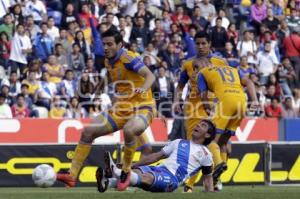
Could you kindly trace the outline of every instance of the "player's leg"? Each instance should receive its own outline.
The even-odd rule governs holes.
[[[112,132],[114,132],[119,129],[118,128],[115,122],[111,116],[111,115],[106,113],[102,113],[101,115],[93,119],[93,121],[84,128],[79,142],[75,150],[74,155],[69,173],[66,174],[62,173],[58,173],[57,176],[57,180],[60,181],[64,182],[67,186],[71,187],[75,186],[75,183],[84,162],[88,156],[90,152],[92,143],[95,138],[106,135]]]
[[[137,148],[136,150],[141,152],[141,156],[140,159],[146,156],[152,152],[152,147],[150,143],[146,133],[144,132],[139,136],[137,138]]]
[[[144,106],[146,107],[141,107],[141,109],[137,109],[134,116],[130,119],[126,123],[123,128],[125,140],[124,152],[122,166],[122,174],[120,178],[120,180],[118,184],[118,190],[122,191],[126,189],[126,188],[129,184],[130,173],[132,160],[135,152],[136,150],[136,136],[140,135],[144,132],[151,122],[153,118],[152,107],[150,106]]]

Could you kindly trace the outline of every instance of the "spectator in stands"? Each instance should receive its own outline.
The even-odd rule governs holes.
[[[175,90],[173,81],[168,77],[166,75],[166,70],[163,66],[158,69],[158,76],[156,80],[152,86],[152,90],[155,97],[157,108],[157,110],[161,111],[161,114],[168,118],[172,118],[172,105],[174,94],[174,90]]]
[[[65,77],[61,84],[59,88],[60,88],[60,92],[63,98],[69,99],[70,98],[74,97],[78,95],[77,91],[78,87],[76,79],[75,80],[73,70],[69,69],[65,71]]]
[[[2,85],[7,85],[9,88],[9,97],[11,97],[12,99],[16,99],[15,98],[21,91],[21,84],[19,80],[18,79],[18,75],[16,71],[11,71],[9,79],[4,79],[1,84]]]
[[[286,97],[283,105],[283,112],[284,118],[291,119],[293,119],[298,118],[299,106],[298,109],[295,109],[293,108],[292,97]]]
[[[169,34],[171,32],[170,27],[172,23],[171,17],[169,12],[166,10],[164,10],[162,14],[161,25],[162,26],[165,33]]]
[[[65,9],[65,11],[62,16],[61,23],[61,27],[65,29],[67,29],[70,22],[74,22],[78,21],[78,19],[74,11],[74,7],[72,3],[68,3]]]
[[[12,16],[14,21],[14,25],[15,27],[19,24],[24,24],[25,20],[24,16],[22,12],[22,9],[21,4],[18,3],[14,5],[11,10],[12,10]]]
[[[12,114],[14,118],[26,118],[30,116],[30,110],[26,105],[25,98],[22,94],[18,94],[17,97],[16,102],[11,108]]]
[[[118,27],[113,24],[113,20],[115,16],[113,13],[107,13],[106,18],[107,29],[112,29],[116,31],[119,30],[116,28]]]
[[[5,102],[9,105],[11,106],[13,103],[13,99],[10,95],[9,97],[9,91],[10,89],[8,85],[4,84],[2,84],[1,87],[0,93],[2,93],[5,97],[6,98]]]
[[[63,75],[64,75],[64,68],[60,65],[57,63],[57,59],[55,55],[53,54],[54,55],[49,55],[48,60],[48,62],[44,64],[43,69],[43,71],[47,71],[50,76],[49,79],[49,81],[57,85],[59,85],[61,83]]]
[[[142,45],[141,49],[142,49],[150,42],[151,36],[150,31],[146,25],[143,16],[142,18],[141,16],[137,18],[136,26],[134,26],[131,32],[130,41],[130,42],[135,41],[137,41],[138,45]]]
[[[284,51],[283,44],[284,38],[290,35],[291,32],[290,31],[287,25],[287,22],[283,20],[282,20],[280,24],[280,28],[278,29],[276,33],[277,41],[278,43],[277,44],[279,48],[279,51],[281,55],[284,55]]]
[[[68,107],[66,111],[66,117],[68,118],[77,119],[86,118],[87,116],[87,112],[83,109],[79,103],[78,98],[76,97],[72,97],[70,100],[69,106]]]
[[[233,67],[237,67],[239,66],[239,62],[238,55],[231,42],[227,41],[225,44],[225,50],[221,51],[222,54],[224,58],[226,58],[227,61],[229,65]]]
[[[9,39],[11,39],[13,35],[14,27],[13,21],[12,17],[10,13],[7,13],[4,17],[4,22],[1,26],[0,24],[0,32],[4,32],[3,31],[7,33],[9,37]]]
[[[57,43],[55,46],[55,54],[57,61],[58,65],[61,65],[64,69],[65,71],[68,67],[67,60],[67,58],[66,54],[63,48],[63,45],[61,43]]]
[[[228,27],[230,23],[230,22],[228,18],[226,16],[225,10],[221,9],[218,11],[218,16],[217,16],[212,19],[211,26],[215,26],[216,24],[217,19],[218,17],[222,18],[222,27],[226,29],[226,31]]]
[[[209,34],[211,42],[211,46],[213,51],[223,52],[225,49],[225,44],[228,40],[227,33],[224,27],[222,27],[222,19],[223,18],[219,17],[216,20],[216,26],[212,27],[209,32]]]
[[[134,19],[136,20],[135,23],[138,24],[138,20],[140,17],[143,18],[144,22],[146,27],[149,27],[149,24],[151,20],[153,17],[152,13],[147,10],[146,9],[146,5],[144,1],[142,0],[138,2],[137,7],[137,11],[134,15]]]
[[[5,104],[6,98],[6,96],[0,92],[0,118],[3,119],[13,118],[10,106],[6,103]]]
[[[21,91],[20,93],[24,96],[26,105],[31,111],[32,109],[33,103],[32,99],[29,95],[28,88],[29,90],[29,88],[28,84],[22,84],[21,87]]]
[[[237,47],[238,53],[240,57],[243,56],[247,56],[248,58],[248,63],[252,65],[256,64],[256,56],[257,48],[256,43],[252,40],[251,33],[249,30],[245,30],[243,34],[243,40],[238,42]]]
[[[295,71],[289,59],[290,58],[284,58],[282,62],[282,66],[287,70],[288,78],[288,83],[290,88],[293,89],[297,88],[297,86],[296,79],[297,79]]]
[[[79,89],[78,94],[79,92],[79,100],[80,102],[84,102],[85,104],[81,106],[83,107],[88,111],[92,97],[94,93],[94,86],[92,82],[90,80],[89,76],[88,71],[83,71],[82,75],[80,79],[79,85]]]
[[[277,43],[277,41],[273,40],[272,39],[272,32],[268,31],[265,31],[264,34],[264,41],[260,44],[259,49],[259,51],[264,51],[265,42],[270,42],[271,46],[271,50],[270,53],[277,58],[278,62],[281,58],[279,50]]]
[[[281,107],[279,98],[274,98],[271,100],[271,104],[265,107],[265,113],[267,117],[272,117],[280,119],[283,117],[283,111]]]
[[[23,25],[22,24],[18,24],[17,27],[17,31],[14,36],[12,40],[10,58],[9,58],[11,62],[10,64],[11,68],[11,71],[17,71],[19,70],[21,75],[23,75],[23,72],[27,64],[28,64],[27,59],[27,55],[32,52],[32,45],[30,39],[26,34],[25,36],[25,30]]]
[[[51,108],[49,112],[49,118],[56,119],[61,119],[66,117],[67,116],[66,109],[64,104],[59,96],[55,96],[52,103]]]
[[[269,77],[269,80],[267,85],[269,86],[272,85],[275,87],[275,94],[274,92],[275,97],[276,97],[280,98],[284,96],[283,95],[282,89],[279,83],[275,74],[271,74]]]
[[[246,56],[242,56],[240,59],[240,67],[239,65],[238,69],[240,73],[241,74],[246,77],[250,77],[251,74],[255,74],[255,69],[251,66],[248,65],[248,57]]]
[[[24,79],[22,82],[22,84],[24,84],[28,85],[28,94],[33,98],[31,99],[36,99],[36,95],[38,90],[40,87],[40,83],[36,78],[36,71],[32,70],[30,70],[28,74],[27,79]]]
[[[271,54],[271,43],[268,41],[266,41],[264,47],[264,51],[262,52],[263,51],[258,52],[257,57],[257,63],[258,61],[257,68],[258,72],[260,76],[260,83],[264,86],[267,82],[270,75],[275,73],[277,69],[279,63],[278,60],[274,54]]]
[[[91,56],[91,51],[89,43],[87,42],[82,31],[80,30],[81,31],[77,31],[75,35],[74,43],[78,44],[80,47],[80,51],[84,57],[85,60],[89,57]]]
[[[26,17],[26,28],[25,26],[26,31],[29,31],[30,35],[31,42],[32,41],[34,41],[37,36],[41,31],[40,27],[34,23],[34,19],[32,15],[30,15]]]
[[[178,70],[180,69],[180,60],[178,54],[176,54],[175,49],[176,51],[176,46],[175,44],[170,42],[168,45],[166,50],[161,50],[158,55],[160,58],[160,59],[165,61],[167,65],[168,70],[174,73]]]
[[[188,28],[189,26],[192,22],[190,17],[184,13],[184,11],[183,6],[178,5],[176,9],[176,13],[173,14],[171,18],[172,22],[178,24],[182,24],[184,28],[185,31],[188,31]]]
[[[80,18],[79,21],[80,30],[83,32],[83,36],[84,36],[86,42],[90,45],[92,44],[92,32],[91,27],[87,26],[87,22],[85,18]],[[90,19],[92,19],[91,17]]]
[[[200,31],[205,31],[207,28],[209,24],[207,20],[201,15],[201,10],[199,6],[195,6],[193,9],[193,15],[191,19],[192,19],[192,24],[196,25],[197,29]]]
[[[74,43],[72,46],[72,53],[68,54],[67,58],[67,62],[70,69],[74,70],[76,76],[79,76],[81,72],[85,67],[84,57],[83,56],[80,49],[81,49],[80,45],[78,43]]]
[[[300,38],[299,34],[300,32],[298,29],[294,29],[291,35],[286,37],[285,38],[283,42],[283,46],[285,50],[285,57],[288,57],[292,63],[293,66],[296,74],[296,85],[299,89],[300,85]]]
[[[53,17],[48,17],[48,22],[47,20],[48,28],[47,33],[52,39],[54,41],[58,38],[60,37],[59,30],[55,25],[55,22]]]
[[[37,95],[38,96],[37,101],[37,105],[42,106],[50,110],[50,108],[51,102],[53,98],[57,93],[57,87],[54,83],[50,81],[50,75],[46,70],[44,73],[43,71],[42,79],[40,82],[40,84]]]
[[[284,58],[281,65],[280,63],[277,71],[278,81],[283,91],[284,95],[288,96],[292,96],[292,93],[289,84],[289,82],[293,81],[295,78],[295,73],[292,66],[291,66],[290,62],[288,58]]]
[[[0,32],[0,66],[3,66],[7,71],[8,67],[8,62],[11,50],[11,42],[8,35],[5,31],[1,31],[3,32]]]
[[[63,49],[63,50],[62,54],[67,55],[67,53],[71,51],[71,43],[68,39],[68,33],[66,29],[60,29],[59,32],[59,36],[55,41],[55,45],[60,44],[62,45]]]
[[[47,11],[45,6],[43,2],[39,0],[30,0],[26,2],[25,9],[26,16],[31,15],[32,15],[34,20],[35,24],[40,25],[43,19],[46,19],[47,15]]]
[[[265,96],[266,96],[266,102],[271,102],[272,99],[277,97],[278,98],[280,97],[280,93],[278,96],[278,92],[276,96],[276,86],[272,84],[270,84],[267,88]]]
[[[272,8],[268,8],[267,11],[267,16],[263,21],[262,19],[262,24],[266,25],[268,29],[272,32],[276,31],[279,27],[280,21],[276,18],[274,17]]]
[[[296,27],[300,25],[300,18],[298,13],[300,13],[295,9],[291,9],[291,15],[286,17],[286,21],[290,30],[292,30]]]
[[[107,19],[110,18],[109,21],[110,19],[110,24],[114,27],[118,27],[119,25],[119,21],[120,19],[116,16],[115,15],[113,11],[113,7],[109,4],[105,6],[105,10],[103,14],[99,17],[99,21],[100,23],[107,22]],[[110,17],[107,16],[110,15]]]
[[[275,17],[280,20],[284,19],[284,14],[283,9],[280,4],[280,0],[273,0],[271,3],[272,9],[274,16]]]
[[[47,32],[48,32],[48,27],[47,23],[43,22],[41,26],[42,32],[36,37],[34,43],[33,41],[34,50],[36,58],[38,58],[42,60],[44,62],[46,62],[49,56],[49,55],[53,54],[54,46],[54,42],[51,37]]]
[[[216,14],[216,10],[214,5],[210,3],[210,0],[203,0],[203,2],[202,0],[198,6],[200,7],[201,11],[200,11],[202,16],[209,22],[211,22],[214,16],[215,18]]]
[[[259,33],[259,28],[262,22],[267,16],[267,8],[263,1],[264,0],[257,0],[254,2],[256,3],[251,6],[251,23],[255,29],[257,34]]]
[[[237,47],[239,37],[239,33],[236,29],[236,28],[235,24],[231,23],[230,23],[228,27],[227,32],[228,41],[232,43],[234,49],[236,50],[236,45]]]
[[[88,4],[86,3],[82,5],[80,14],[79,15],[79,19],[85,19],[87,23],[87,26],[90,27],[90,23],[89,18],[92,17],[92,20],[95,26],[96,26],[97,22],[97,20],[94,15],[91,15],[90,13],[90,9]]]
[[[293,99],[294,97],[293,107],[297,109],[300,109],[299,106],[300,108],[300,89],[294,89],[293,92]],[[300,118],[300,115],[299,116]]]
[[[89,107],[88,113],[90,118],[93,118],[99,116],[102,110],[101,107],[101,99],[99,98],[94,98],[93,101],[92,105],[90,106]]]

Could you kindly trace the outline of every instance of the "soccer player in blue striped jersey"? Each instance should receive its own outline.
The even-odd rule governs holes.
[[[178,188],[186,179],[202,170],[203,176],[203,180],[205,191],[214,191],[213,184],[212,173],[213,161],[212,156],[206,146],[208,144],[214,139],[216,130],[214,124],[208,120],[202,120],[194,129],[191,140],[178,139],[169,143],[158,152],[150,154],[133,165],[133,169],[130,178],[130,186],[137,187],[152,192],[172,192]],[[118,169],[113,162],[108,152],[106,152],[105,158],[105,169],[99,167],[96,173],[97,184],[99,192],[104,192],[109,188],[115,188],[117,185],[117,181],[121,174],[121,169]],[[163,159],[165,159],[162,163],[157,166],[147,166]]]

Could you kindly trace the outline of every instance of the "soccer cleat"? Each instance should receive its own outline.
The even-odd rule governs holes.
[[[213,177],[214,185],[216,185],[219,178],[223,172],[227,170],[227,164],[223,162],[219,164],[215,167],[213,174]]]
[[[108,180],[105,176],[105,174],[104,170],[100,167],[99,166],[96,172],[96,176],[97,186],[98,191],[101,193],[105,192],[108,188],[109,181]]]
[[[223,185],[220,179],[219,179],[215,185],[214,186],[214,190],[217,191],[221,191],[223,189]]]
[[[108,178],[112,178],[113,176],[113,170],[115,166],[115,165],[112,159],[110,152],[106,151],[104,154],[105,170],[105,177]]]
[[[192,193],[193,192],[193,188],[190,187],[186,185],[184,187],[184,191],[182,192],[187,193]]]
[[[126,190],[126,189],[130,184],[130,177],[131,173],[130,172],[126,173],[123,170],[121,173],[120,179],[118,180],[117,187],[118,191],[122,191]]]
[[[75,187],[76,183],[76,179],[73,177],[68,173],[57,173],[57,175],[56,180],[61,182],[65,184],[66,187]]]

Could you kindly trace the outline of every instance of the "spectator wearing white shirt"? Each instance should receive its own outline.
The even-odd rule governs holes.
[[[11,61],[11,71],[15,71],[19,70],[21,74],[22,75],[25,68],[28,63],[27,59],[27,55],[32,52],[32,46],[30,38],[25,34],[25,29],[23,25],[22,24],[18,24],[17,27],[17,31],[14,36],[12,40],[11,51],[9,60]]]
[[[32,1],[28,1],[25,6],[26,14],[26,16],[31,15],[32,15],[35,23],[39,25],[43,20],[46,16],[47,13],[46,8],[43,2],[39,0],[30,0]]]
[[[60,37],[59,30],[55,25],[55,22],[53,17],[49,17],[47,22],[48,26],[47,34],[51,37],[54,42],[55,40],[55,39]]]
[[[265,41],[264,51],[257,54],[257,62],[258,60],[257,66],[258,72],[260,76],[260,83],[263,85],[267,84],[268,80],[270,75],[275,73],[277,69],[277,65],[279,64],[278,60],[275,55],[271,53],[271,44],[268,40],[266,43]]]
[[[18,76],[16,71],[12,71],[10,74],[10,75],[9,79],[3,79],[3,80],[1,84],[2,85],[7,85],[9,88],[9,96],[13,98],[15,98],[20,92],[21,94],[21,84],[19,80],[18,81]]]
[[[65,73],[65,78],[61,83],[59,87],[60,87],[60,93],[64,98],[68,99],[74,97],[78,95],[77,91],[78,87],[76,79],[74,78],[74,74],[73,70],[68,69]]]
[[[208,2],[211,2],[208,0],[202,0],[204,1],[200,2],[198,6],[200,7],[202,16],[207,20],[210,22],[216,14],[216,10],[214,5]]]
[[[36,37],[41,31],[40,27],[34,23],[34,20],[32,15],[30,15],[26,17],[26,30],[29,31],[31,39],[31,41],[34,41]]]
[[[0,117],[1,119],[12,118],[12,113],[11,109],[9,105],[5,103],[6,97],[4,94],[0,93]]]
[[[228,27],[230,23],[229,19],[226,17],[226,14],[224,10],[222,8],[221,10],[220,8],[218,17],[216,17],[214,17],[211,23],[211,27],[215,26],[216,25],[216,21],[219,16],[220,17],[222,18],[222,27],[223,27],[227,30]]]
[[[40,85],[38,90],[37,93],[38,97],[37,104],[46,108],[49,110],[50,110],[50,107],[51,101],[56,94],[57,92],[56,85],[52,82],[49,81],[50,75],[49,73],[45,71],[42,76],[42,81],[40,81]]]
[[[248,58],[248,64],[252,65],[256,64],[256,56],[257,48],[256,43],[252,40],[251,36],[251,32],[249,30],[245,30],[243,34],[243,40],[238,42],[237,47],[238,53],[240,57],[245,56],[249,57]]]

